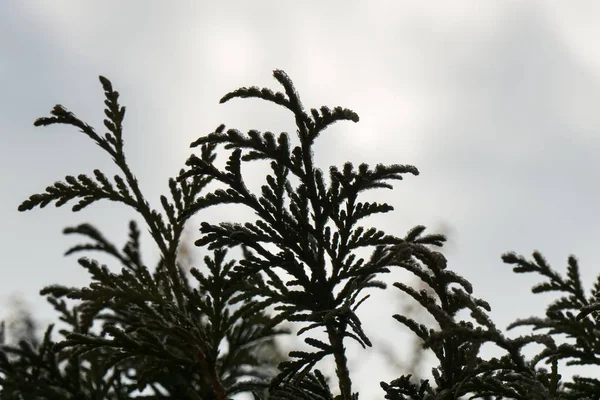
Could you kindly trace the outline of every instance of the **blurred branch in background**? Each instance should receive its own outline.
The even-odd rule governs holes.
[[[6,321],[2,321],[2,325],[0,335],[0,343],[5,344],[16,344],[22,341],[26,341],[34,348],[39,345],[38,329],[39,327],[34,317],[30,306],[20,297],[16,295],[12,295],[8,300],[7,304],[9,311],[7,315]]]
[[[427,354],[432,351],[423,348],[423,341],[415,335],[411,335],[406,347],[401,349],[382,337],[373,337],[373,351],[379,354],[386,361],[386,367],[393,369],[396,375],[411,375],[411,380],[416,382],[422,379],[426,379],[427,371],[436,364],[433,358],[428,363]],[[403,292],[392,290],[389,294],[396,300],[391,303],[397,305],[396,313],[404,315],[424,325],[435,323],[435,319],[420,305]],[[447,257],[456,247],[456,236],[455,231],[450,224],[442,220],[434,230],[445,236],[447,240],[443,247],[439,248],[437,251]],[[425,290],[428,295],[435,295],[434,291],[426,284],[422,280],[411,277],[410,285],[418,291]],[[398,356],[399,350],[403,356]]]

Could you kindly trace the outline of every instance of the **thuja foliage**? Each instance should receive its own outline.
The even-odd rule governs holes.
[[[430,381],[407,376],[381,383],[385,399],[599,399],[600,380],[580,377],[565,381],[558,372],[560,361],[582,365],[599,363],[600,343],[598,318],[600,278],[588,296],[583,289],[576,260],[570,257],[566,277],[552,270],[537,251],[531,261],[510,252],[503,257],[518,273],[535,272],[545,279],[533,289],[534,293],[556,291],[562,296],[550,305],[545,316],[519,320],[509,327],[528,326],[541,333],[509,337],[490,320],[488,302],[474,296],[470,282],[448,268],[445,257],[435,249],[444,243],[444,235],[424,234],[425,227],[417,226],[401,237],[365,224],[368,216],[392,211],[392,205],[359,200],[364,192],[392,187],[391,182],[419,172],[411,165],[332,165],[326,173],[315,164],[313,150],[320,135],[336,121],[359,121],[357,113],[342,107],[305,108],[288,75],[276,69],[274,76],[284,91],[244,87],[224,95],[221,104],[236,98],[258,98],[288,109],[296,122],[296,136],[251,130],[245,133],[223,126],[191,143],[195,151],[179,174],[168,182],[168,194],[160,197],[159,208],[154,208],[142,193],[124,154],[123,125],[125,112],[109,79],[99,77],[106,99],[104,136],[58,104],[47,118],[37,119],[35,126],[73,125],[110,155],[120,172],[112,178],[97,169],[88,175],[68,176],[20,204],[19,211],[71,203],[75,212],[102,200],[110,200],[135,209],[160,251],[160,261],[150,269],[140,255],[140,229],[135,221],[129,223],[129,239],[119,247],[88,223],[64,230],[87,241],[68,250],[67,255],[101,251],[114,259],[108,266],[85,256],[77,262],[90,273],[91,283],[81,288],[52,285],[41,290],[59,314],[64,327],[54,337],[52,325],[38,344],[26,339],[17,344],[4,343],[0,356],[1,399],[227,399],[239,393],[251,394],[256,399],[358,400],[348,366],[346,350],[347,341],[355,341],[367,350],[372,345],[356,310],[369,296],[368,289],[387,287],[381,279],[395,267],[409,271],[431,290],[419,290],[401,281],[392,286],[411,296],[436,322],[426,326],[405,315],[390,315],[418,336],[437,359]],[[233,204],[251,210],[257,218],[253,223],[200,223],[197,245],[206,248],[203,263],[187,271],[178,256],[185,223],[213,206]],[[306,344],[305,349],[292,351],[277,365],[273,361],[276,336],[288,334],[282,324],[289,322],[302,324],[297,334]],[[243,165],[256,161],[267,162],[269,170],[258,193],[249,188]],[[483,358],[479,351],[485,343],[495,344],[504,353],[496,358]],[[327,358],[335,362],[335,376],[325,376],[316,365]],[[533,343],[537,353],[526,357],[524,347]]]

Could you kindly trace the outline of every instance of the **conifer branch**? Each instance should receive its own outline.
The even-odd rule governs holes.
[[[559,360],[571,365],[600,365],[600,275],[587,295],[576,258],[569,257],[565,277],[551,268],[539,251],[533,252],[533,261],[509,252],[502,257],[518,273],[539,273],[544,280],[532,288],[533,293],[553,292],[562,295],[548,306],[545,315],[516,320],[507,328],[528,327],[537,332],[509,338],[492,322],[490,304],[474,295],[472,283],[449,268],[445,256],[432,248],[443,245],[445,236],[425,233],[425,226],[416,226],[400,237],[366,225],[367,216],[393,211],[390,204],[360,201],[363,191],[392,188],[392,182],[420,173],[413,165],[355,165],[330,166],[328,175],[314,163],[314,144],[321,133],[336,121],[359,121],[357,113],[342,107],[305,108],[291,79],[280,69],[272,74],[284,90],[278,93],[266,88],[241,88],[224,95],[221,104],[235,98],[259,98],[287,108],[294,116],[297,136],[252,130],[245,133],[223,126],[191,143],[198,153],[191,155],[177,177],[168,180],[168,194],[160,197],[160,210],[150,207],[125,159],[123,135],[124,109],[109,79],[100,77],[105,97],[104,137],[61,105],[54,106],[50,117],[37,119],[34,126],[65,124],[75,126],[111,156],[121,171],[111,179],[97,169],[90,175],[69,176],[22,202],[19,211],[76,201],[73,212],[101,200],[111,200],[135,209],[142,217],[160,251],[160,259],[153,270],[142,262],[139,228],[130,221],[128,239],[122,247],[111,243],[96,227],[86,223],[64,229],[64,234],[84,236],[85,242],[67,249],[66,255],[92,251],[104,253],[123,267],[120,271],[84,256],[77,261],[89,272],[91,282],[85,287],[50,285],[41,291],[66,325],[56,343],[51,339],[52,325],[40,341],[30,333],[15,344],[7,342],[5,324],[0,322],[0,397],[14,399],[145,399],[223,400],[242,392],[261,400],[358,400],[353,390],[344,340],[356,340],[364,349],[373,346],[356,311],[370,296],[365,290],[387,288],[381,277],[395,267],[408,271],[421,281],[422,287],[398,281],[392,284],[432,317],[426,323],[402,312],[392,317],[411,331],[437,360],[431,381],[408,375],[380,384],[388,400],[476,399],[569,400],[597,398],[600,379],[578,376],[565,381],[559,372]],[[214,206],[233,204],[253,210],[255,222],[200,222],[200,236],[194,243],[210,250],[201,264],[184,272],[180,243],[185,224],[194,214]],[[302,322],[298,334],[310,348],[291,351],[287,358],[277,354],[275,337],[289,332],[280,327],[285,322]],[[258,192],[246,183],[245,163],[265,160],[270,168]],[[314,366],[325,359],[333,359],[340,394],[334,398],[327,378]],[[504,353],[496,358],[484,358],[479,350],[487,343],[493,343]],[[526,358],[523,348],[535,343],[538,352]],[[324,341],[310,336],[316,328],[326,334]],[[217,152],[226,156],[224,167],[216,164]],[[227,255],[231,247],[240,247],[241,256]],[[357,253],[367,248],[373,251],[367,259]],[[265,360],[265,349],[275,356]]]
[[[249,288],[248,296],[265,296],[271,303],[280,304],[274,321],[306,321],[310,330],[319,327],[327,331],[332,351],[338,364],[338,375],[343,399],[351,399],[351,387],[343,342],[345,337],[353,338],[363,345],[370,345],[355,314],[341,310],[357,307],[365,299],[358,301],[358,294],[366,288],[386,286],[374,280],[378,275],[390,271],[382,264],[365,264],[363,259],[356,260],[352,252],[364,247],[400,244],[403,240],[375,229],[356,226],[357,221],[373,214],[389,212],[394,208],[386,204],[357,202],[359,193],[367,190],[392,187],[387,181],[400,180],[405,173],[419,174],[415,167],[398,165],[378,165],[373,169],[364,163],[355,171],[351,163],[345,165],[342,173],[335,167],[331,167],[330,182],[326,182],[322,172],[314,165],[312,145],[322,130],[334,122],[341,120],[358,121],[358,116],[352,111],[338,107],[332,111],[326,107],[321,107],[321,114],[313,108],[311,118],[305,111],[294,85],[285,73],[277,70],[274,75],[286,92],[274,94],[270,89],[242,88],[226,95],[221,102],[237,97],[257,97],[284,106],[295,115],[299,145],[294,147],[286,133],[281,133],[277,139],[269,132],[262,133],[252,130],[245,135],[234,129],[226,130],[223,124],[212,133],[193,142],[191,147],[211,145],[233,150],[224,171],[193,155],[186,163],[190,168],[179,176],[180,181],[199,175],[207,175],[227,186],[201,197],[191,208],[191,213],[219,204],[242,204],[253,210],[261,218],[254,223],[238,224],[223,223],[218,225],[203,223],[200,230],[204,235],[195,245],[207,245],[209,249],[242,245],[253,250],[257,256],[242,262],[236,280],[263,272],[273,279],[268,284]],[[269,160],[273,173],[267,176],[260,195],[250,192],[244,182],[241,164],[254,160]],[[301,291],[291,291],[274,278],[273,268],[281,268],[294,278],[287,285],[301,286]],[[308,368],[301,366],[303,362],[309,367],[315,361],[303,356],[295,365],[293,374],[308,372]],[[327,319],[333,316],[346,328],[336,330]],[[266,250],[261,243],[276,245],[281,251],[275,254]],[[333,264],[333,273],[328,277],[326,257]],[[288,178],[290,174],[299,178],[300,184],[294,186]],[[344,285],[339,295],[332,295],[336,285]],[[279,382],[289,375],[284,369]]]

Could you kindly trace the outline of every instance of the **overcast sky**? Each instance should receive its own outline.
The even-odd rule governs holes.
[[[395,191],[379,192],[397,210],[372,222],[391,234],[402,235],[416,224],[449,231],[448,266],[474,283],[475,295],[490,301],[493,317],[500,327],[543,310],[550,298],[529,293],[534,277],[516,277],[499,257],[510,249],[527,255],[539,248],[555,268],[563,272],[569,253],[578,256],[584,277],[595,278],[600,227],[598,176],[600,168],[600,49],[598,45],[600,5],[597,1],[448,1],[432,3],[416,1],[241,1],[237,2],[79,1],[43,1],[7,0],[0,2],[0,165],[2,172],[0,250],[2,315],[7,315],[11,297],[21,297],[45,324],[56,316],[37,293],[41,287],[58,282],[76,287],[88,284],[88,276],[73,258],[61,254],[78,239],[61,235],[63,227],[91,221],[117,243],[124,243],[128,219],[139,218],[120,205],[98,204],[76,214],[67,207],[17,213],[17,206],[27,197],[69,174],[90,173],[95,169],[116,173],[109,156],[78,131],[64,127],[34,128],[32,123],[59,102],[101,131],[103,100],[98,74],[110,78],[128,109],[125,124],[126,153],[147,197],[158,206],[158,196],[167,191],[167,178],[176,175],[190,152],[189,143],[223,123],[234,128],[293,132],[293,117],[282,109],[253,100],[237,100],[219,106],[220,96],[235,88],[256,85],[280,90],[271,70],[283,69],[291,76],[307,107],[342,105],[360,114],[360,123],[337,124],[319,139],[315,156],[321,168],[351,162],[413,164],[422,174],[397,183]],[[405,344],[403,330],[391,317],[397,294],[393,288],[374,297],[361,311],[374,342],[391,344],[400,358]],[[357,351],[349,357],[361,399],[380,398],[379,382],[399,376],[379,355]],[[238,218],[237,209],[215,209],[203,217],[213,220]],[[190,238],[197,238],[197,226],[190,226]],[[157,252],[148,244],[150,263]]]

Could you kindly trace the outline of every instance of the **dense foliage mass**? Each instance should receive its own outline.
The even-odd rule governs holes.
[[[344,107],[305,109],[289,77],[282,71],[273,71],[284,92],[245,86],[223,96],[221,104],[235,98],[257,97],[290,110],[297,126],[296,137],[253,130],[245,133],[222,126],[191,144],[198,151],[188,159],[179,175],[168,182],[169,194],[160,197],[160,208],[153,208],[140,191],[138,181],[126,162],[122,129],[125,112],[109,79],[99,77],[106,97],[104,136],[58,104],[49,117],[37,119],[35,126],[59,124],[74,125],[112,157],[120,172],[112,178],[97,169],[90,175],[68,176],[20,204],[19,211],[74,202],[73,211],[78,211],[102,199],[128,205],[138,213],[160,251],[160,262],[150,269],[140,255],[140,229],[135,221],[129,222],[129,238],[123,246],[112,244],[95,226],[84,224],[64,230],[87,241],[68,250],[67,254],[96,251],[110,255],[115,263],[107,266],[85,256],[77,261],[92,276],[89,286],[81,288],[52,285],[40,291],[55,308],[65,326],[54,341],[51,325],[39,342],[29,333],[17,344],[6,342],[2,328],[0,359],[1,399],[154,399],[225,400],[239,393],[250,393],[256,399],[357,399],[347,362],[346,342],[353,339],[366,349],[372,345],[355,311],[369,296],[364,290],[387,287],[380,279],[394,267],[412,272],[428,289],[421,290],[400,281],[392,285],[414,299],[436,321],[428,327],[403,314],[390,316],[412,331],[437,358],[432,381],[406,376],[381,384],[385,399],[599,399],[600,380],[580,376],[564,381],[558,371],[560,360],[573,364],[599,364],[600,326],[594,312],[599,309],[600,278],[587,296],[581,282],[576,258],[569,258],[566,277],[554,271],[537,251],[530,260],[509,252],[502,257],[518,273],[539,273],[544,280],[532,289],[535,293],[555,291],[562,295],[548,307],[546,315],[517,321],[509,327],[528,326],[541,333],[509,338],[489,319],[490,306],[474,295],[470,282],[447,268],[445,256],[434,249],[443,245],[444,235],[426,235],[424,226],[414,227],[402,238],[364,224],[367,216],[393,211],[390,204],[361,201],[362,192],[392,187],[391,182],[419,172],[411,165],[354,165],[350,162],[325,172],[314,164],[313,149],[321,133],[336,121],[358,121],[358,114]],[[201,223],[197,244],[210,251],[203,264],[186,271],[179,253],[185,223],[208,208],[230,203],[253,210],[257,220],[245,223]],[[276,336],[288,334],[281,324],[297,321],[303,325],[298,334],[311,349],[277,356]],[[243,172],[245,163],[266,161],[270,169],[259,192],[250,191]],[[483,359],[479,352],[484,343],[493,343],[505,352],[501,358]],[[327,357],[334,360],[336,376],[328,377],[314,367]],[[525,357],[523,347],[536,342],[538,351],[532,358]],[[368,260],[358,256],[369,251]],[[219,165],[216,157],[227,159]]]

